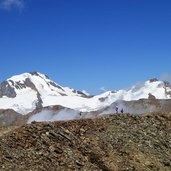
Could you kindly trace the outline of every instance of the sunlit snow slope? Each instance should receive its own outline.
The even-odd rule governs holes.
[[[31,73],[25,73],[20,75],[14,76],[8,79],[0,84],[0,109],[8,109],[10,108],[22,114],[26,114],[34,110],[34,109],[54,105],[60,105],[69,108],[79,110],[85,112],[98,110],[110,105],[114,102],[118,100],[132,101],[133,100],[153,98],[160,99],[171,99],[171,87],[169,83],[163,81],[159,81],[155,79],[147,81],[143,84],[136,86],[131,87],[129,90],[109,91],[102,94],[96,96],[90,97],[80,91],[75,90],[68,87],[63,87],[49,79],[48,77],[42,74],[37,72]]]

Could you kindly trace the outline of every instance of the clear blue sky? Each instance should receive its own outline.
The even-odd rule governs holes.
[[[108,90],[126,88],[138,81],[143,81],[155,77],[159,77],[163,73],[171,73],[171,0],[50,0],[13,0],[12,4],[9,0],[0,0],[0,82],[11,76],[25,72],[34,71],[38,71],[48,75],[59,84],[81,90],[86,90],[93,94],[100,93],[100,87],[104,87]]]

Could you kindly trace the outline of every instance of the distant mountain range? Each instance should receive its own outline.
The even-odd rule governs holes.
[[[108,91],[99,95],[91,96],[81,91],[76,90],[68,87],[63,87],[60,85],[49,79],[49,77],[45,75],[38,72],[33,72],[29,73],[24,73],[20,75],[13,76],[0,84],[0,109],[4,110],[7,109],[11,109],[18,113],[22,115],[26,115],[29,113],[38,110],[39,111],[46,108],[46,109],[50,106],[61,106],[63,110],[67,109],[68,110],[76,111],[75,115],[70,111],[74,117],[67,117],[71,119],[74,118],[78,118],[81,112],[87,114],[83,116],[87,116],[98,115],[108,113],[114,113],[116,105],[120,108],[124,108],[124,112],[130,112],[134,110],[138,113],[142,113],[142,105],[139,105],[139,108],[133,108],[133,104],[132,101],[145,100],[164,100],[171,99],[171,86],[169,82],[161,81],[154,79],[149,80],[140,85],[136,85],[127,90],[118,90]],[[155,108],[151,107],[147,111],[149,112]],[[65,114],[63,114],[63,118],[66,118]],[[145,107],[143,104],[143,110]]]

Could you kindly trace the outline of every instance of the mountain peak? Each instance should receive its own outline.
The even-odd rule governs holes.
[[[39,72],[35,71],[31,72],[29,72],[29,74],[39,76]]]
[[[34,76],[38,76],[41,77],[39,76],[43,77],[42,76],[46,78],[46,79],[50,79],[48,76],[39,72],[33,71],[35,72],[30,72],[28,73]]]
[[[50,104],[54,104],[58,96],[59,97],[66,96],[70,96],[87,97],[85,94],[80,91],[75,90],[67,87],[63,87],[53,81],[49,79],[49,77],[45,75],[38,72],[28,72],[22,74],[13,76],[0,84],[0,103],[2,108],[5,109],[11,108],[20,113],[27,113],[35,109],[36,108],[40,108],[44,105],[45,106]]]
[[[27,73],[23,73],[18,75],[13,76],[6,80],[19,81],[21,81],[31,77],[34,76],[40,77],[44,79],[48,79],[50,78],[46,75],[39,72],[25,72]]]
[[[149,80],[150,83],[160,81],[156,78],[153,78]]]
[[[88,96],[84,93],[73,89],[68,87],[63,87],[60,85],[49,79],[49,77],[45,75],[38,72],[29,72],[18,75],[14,76],[8,79],[0,84],[0,105],[2,109],[13,109],[20,113],[25,114],[35,109],[53,105],[60,105],[69,108],[81,111],[95,111],[110,105],[115,102],[119,100],[130,101],[142,99],[171,99],[171,88],[170,84],[163,81],[159,81],[155,78],[151,79],[140,85],[136,86],[136,85],[127,90],[109,91],[99,95],[95,96]]]

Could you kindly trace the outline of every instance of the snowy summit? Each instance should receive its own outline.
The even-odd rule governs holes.
[[[121,100],[129,101],[143,99],[171,99],[171,86],[168,82],[160,81],[156,79],[152,79],[145,82],[143,85],[133,86],[128,90],[108,91],[102,94],[95,96],[89,96],[84,90],[83,92],[72,89],[68,87],[63,87],[51,80],[46,75],[36,72],[26,73],[19,75],[14,76],[8,79],[0,84],[0,109],[12,109],[19,113],[24,114],[24,115],[32,111],[37,108],[40,108],[53,105],[61,105],[61,106],[85,112],[96,111],[108,106],[109,106],[116,101]]]

